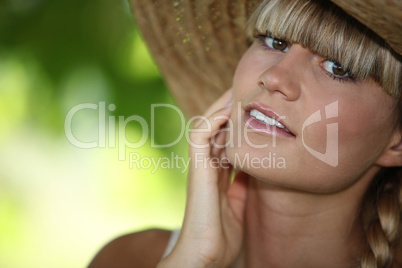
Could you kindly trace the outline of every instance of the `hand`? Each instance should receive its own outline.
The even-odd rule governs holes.
[[[226,133],[221,130],[229,119],[231,108],[229,104],[233,101],[230,89],[209,108],[205,115],[205,119],[196,123],[190,135],[190,151],[191,163],[189,172],[186,211],[181,233],[177,244],[169,256],[160,262],[159,267],[228,267],[234,262],[240,251],[243,237],[243,228],[246,193],[246,184],[247,174],[240,172],[236,174],[234,182],[231,184],[231,176],[233,168],[228,162],[218,163],[218,160],[224,160],[226,156],[224,146]]]

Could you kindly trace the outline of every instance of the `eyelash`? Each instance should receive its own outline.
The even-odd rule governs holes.
[[[351,75],[346,76],[342,77],[337,76],[325,70],[324,70],[327,74],[328,75],[334,80],[336,80],[343,83],[348,82],[358,83],[357,82],[357,80]]]
[[[357,83],[357,81],[355,77],[348,71],[347,70],[348,75],[342,76],[338,76],[332,73],[327,71],[323,66],[321,66],[322,68],[328,76],[329,76],[334,80],[336,80],[343,83],[346,82],[350,82]],[[324,61],[324,62],[329,61],[334,62],[336,61],[328,60]],[[323,65],[324,63],[320,64]]]
[[[321,66],[327,75],[334,80],[336,80],[342,83],[349,82],[357,83],[356,77],[355,79],[354,76],[350,74],[346,76],[342,77],[340,76],[336,76],[336,75],[331,73],[326,70]],[[274,49],[270,47],[266,44],[265,40],[268,36],[269,37],[271,36],[267,34],[256,34],[254,37],[259,40],[258,41],[259,45],[265,50],[282,52],[283,53],[287,53],[280,50]]]
[[[270,37],[273,38],[269,35],[265,34],[257,34],[253,37],[257,38],[260,45],[263,49],[271,51],[275,51],[285,53],[285,52],[275,49],[272,48],[267,45],[265,41],[266,38]]]

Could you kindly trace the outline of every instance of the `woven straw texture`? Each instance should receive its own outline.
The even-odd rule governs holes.
[[[402,0],[330,0],[349,14],[372,30],[388,42],[388,43],[398,54],[402,55]]]
[[[212,102],[231,86],[233,75],[238,61],[248,46],[245,30],[246,20],[258,1],[240,0],[197,1],[135,0],[131,4],[138,25],[163,75],[174,98],[179,106],[187,116],[192,116],[202,114]]]
[[[178,105],[184,112],[188,116],[200,115],[225,91],[230,88],[235,68],[241,56],[248,47],[248,43],[245,31],[246,20],[260,0],[131,0],[131,6],[138,25],[171,92]],[[385,39],[398,53],[402,55],[402,0],[333,0],[333,2],[368,26]]]

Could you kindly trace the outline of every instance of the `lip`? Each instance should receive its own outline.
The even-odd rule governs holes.
[[[296,136],[292,132],[286,125],[278,114],[274,111],[270,109],[259,103],[253,103],[248,105],[244,109],[244,122],[246,126],[256,132],[267,135],[272,136],[284,137],[289,138],[293,138]],[[289,132],[284,129],[280,128],[276,126],[271,126],[259,121],[250,115],[250,111],[255,109],[267,116],[277,121],[283,125]]]

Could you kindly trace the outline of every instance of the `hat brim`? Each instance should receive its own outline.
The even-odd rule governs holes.
[[[202,114],[211,104],[231,86],[233,75],[238,62],[249,45],[245,32],[246,22],[249,16],[260,0],[221,0],[217,1],[203,0],[170,1],[162,0],[131,0],[132,7],[137,23],[170,90],[178,105],[188,117]],[[399,32],[402,27],[402,3],[397,1],[361,0],[331,0],[337,5],[385,39],[397,53],[402,54],[402,37]]]

